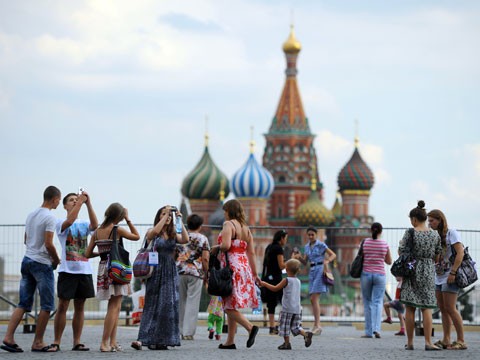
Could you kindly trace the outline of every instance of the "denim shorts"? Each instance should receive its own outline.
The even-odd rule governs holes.
[[[450,283],[443,283],[445,284],[437,285],[436,286],[436,291],[443,292],[454,293],[458,293],[459,291],[459,287],[454,283],[448,284]]]
[[[22,261],[21,270],[22,278],[20,282],[20,300],[18,306],[28,312],[32,310],[33,303],[36,289],[38,288],[40,299],[40,309],[49,312],[55,310],[54,297],[54,274],[52,266],[37,262],[25,256]]]

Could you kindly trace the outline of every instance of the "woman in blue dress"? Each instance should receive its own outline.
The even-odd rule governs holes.
[[[176,234],[173,219],[174,214],[180,218],[176,221],[181,221],[181,214],[176,209],[169,206],[163,206],[156,214],[153,227],[147,231],[146,238],[148,242],[154,241],[154,247],[158,255],[158,263],[151,277],[146,280],[146,287],[145,302],[139,330],[138,340],[133,342],[131,346],[139,351],[145,345],[151,350],[167,350],[167,346],[180,346],[179,317],[179,310],[178,276],[174,258],[176,243],[188,243],[188,233],[182,224],[182,233]]]
[[[327,269],[329,263],[336,258],[336,254],[323,242],[317,239],[317,230],[313,227],[308,227],[307,232],[308,242],[305,246],[303,256],[297,251],[293,253],[292,257],[299,260],[305,265],[309,262],[310,264],[309,279],[309,293],[312,306],[312,310],[314,318],[314,325],[311,332],[315,335],[320,335],[322,331],[320,323],[320,294],[328,291],[327,286],[323,280],[323,276],[324,268]]]

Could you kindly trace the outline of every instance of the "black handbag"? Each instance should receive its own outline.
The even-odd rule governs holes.
[[[268,282],[267,269],[266,263],[268,258],[268,254],[271,244],[269,244],[265,250],[263,266],[261,280],[264,281]],[[268,297],[268,289],[265,287],[260,287],[261,299],[262,303],[267,303]]]
[[[414,237],[414,229],[410,228],[408,231],[408,237],[405,248],[401,255],[396,259],[392,265],[390,270],[392,275],[399,277],[407,278],[414,277],[416,272],[416,260],[413,255]]]
[[[362,240],[359,251],[358,252],[356,256],[351,265],[350,272],[350,276],[353,278],[360,278],[362,273],[363,267],[364,254],[363,253],[363,245],[365,240]]]
[[[228,255],[225,251],[225,260],[226,262],[225,267],[221,267],[220,261],[218,260],[218,256],[210,256],[209,264],[208,279],[208,293],[212,295],[224,297],[231,295],[233,288],[232,278],[233,276],[233,270],[229,267]]]
[[[113,228],[112,245],[109,258],[109,264],[110,262],[108,273],[114,284],[118,284],[122,285],[131,283],[132,278],[132,267],[129,258],[129,252],[123,248],[123,242],[121,238],[117,241],[117,224]]]
[[[478,276],[475,267],[475,263],[469,254],[468,247],[464,249],[464,256],[460,266],[459,267],[456,272],[455,278],[455,282],[458,287],[462,289],[474,283],[478,280]],[[450,263],[453,264],[457,254],[455,249],[453,245],[451,245],[452,256],[450,258]]]

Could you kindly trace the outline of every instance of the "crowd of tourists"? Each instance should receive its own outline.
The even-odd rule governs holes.
[[[245,345],[248,349],[254,345],[259,328],[248,319],[242,309],[258,308],[257,287],[261,287],[261,299],[268,309],[269,333],[283,337],[279,350],[292,350],[290,335],[303,337],[305,347],[310,347],[314,336],[323,333],[320,318],[320,295],[328,292],[328,267],[337,256],[319,236],[315,227],[306,230],[307,241],[302,251],[295,248],[289,260],[285,259],[284,248],[289,238],[285,230],[278,230],[266,249],[261,274],[257,273],[254,238],[247,222],[242,204],[234,198],[223,205],[225,221],[214,245],[201,233],[203,218],[193,213],[186,220],[186,227],[179,211],[174,207],[166,205],[157,210],[152,227],[145,233],[144,246],[154,249],[149,259],[154,271],[145,281],[145,300],[137,339],[130,344],[135,349],[165,350],[195,338],[202,288],[207,285],[209,258],[216,257],[232,270],[232,292],[227,296],[210,296],[207,338],[221,341],[224,313],[228,323],[228,335],[217,347],[222,350],[237,350],[236,336],[238,324],[249,333]],[[118,283],[111,275],[111,252],[126,240],[139,241],[140,234],[131,220],[127,208],[116,202],[106,209],[103,221],[99,224],[89,194],[85,191],[67,194],[63,199],[66,218],[56,219],[50,211],[57,208],[62,198],[59,188],[48,186],[44,192],[42,205],[27,216],[25,230],[25,255],[22,261],[19,302],[12,315],[0,348],[10,352],[24,352],[15,340],[15,332],[25,313],[32,310],[35,290],[40,294],[40,307],[31,352],[56,352],[61,350],[62,337],[67,321],[67,311],[72,300],[74,308],[72,323],[73,336],[72,351],[90,351],[81,339],[84,321],[84,307],[87,299],[94,297],[108,302],[102,338],[98,347],[101,352],[125,351],[117,340],[117,330],[122,298],[132,294],[131,283]],[[372,236],[362,241],[363,265],[360,280],[365,316],[365,333],[361,338],[380,338],[382,310],[384,306],[388,317],[383,321],[391,323],[390,307],[398,312],[401,328],[397,335],[407,335],[406,350],[413,350],[414,316],[417,308],[421,309],[425,336],[425,350],[466,349],[461,316],[455,306],[459,290],[454,280],[464,252],[458,232],[449,228],[444,214],[439,210],[426,211],[423,200],[409,214],[412,230],[407,230],[399,246],[399,253],[405,252],[410,235],[413,240],[413,253],[416,259],[415,276],[398,280],[396,299],[383,305],[386,281],[385,264],[392,264],[392,255],[386,241],[381,238],[383,228],[379,222],[371,225]],[[302,265],[309,268],[309,294],[314,320],[313,329],[304,329],[301,320],[301,283],[297,276]],[[431,340],[432,317],[431,310],[438,305],[442,314],[443,338],[435,343]],[[55,308],[55,269],[58,273],[56,294],[58,298],[54,320],[54,343],[46,344],[44,337],[50,314]],[[89,258],[100,257],[95,290]],[[77,219],[82,206],[86,207],[89,220]],[[451,342],[451,324],[456,329],[457,339]],[[61,246],[58,252],[54,244],[55,231]],[[278,303],[282,307],[276,320],[275,314]],[[125,221],[126,226],[117,226]]]

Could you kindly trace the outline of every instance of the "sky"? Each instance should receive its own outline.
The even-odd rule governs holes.
[[[355,133],[360,137],[360,153],[376,175],[370,199],[370,213],[386,227],[409,227],[408,213],[421,198],[429,209],[443,209],[451,226],[461,229],[480,229],[477,212],[480,207],[480,126],[478,122],[480,85],[480,4],[475,1],[292,1],[242,0],[124,1],[0,0],[0,224],[23,224],[28,213],[41,204],[43,189],[56,184],[64,194],[77,191],[80,186],[87,189],[100,220],[108,204],[118,201],[127,207],[134,223],[151,223],[157,209],[166,204],[179,205],[182,179],[198,164],[204,150],[204,132],[209,132],[209,151],[215,163],[230,178],[248,160],[251,125],[254,129],[255,155],[261,162],[265,141],[284,84],[286,63],[281,44],[287,39],[292,21],[302,48],[298,61],[298,84],[316,147],[325,205],[331,208],[335,200],[338,173],[353,154]],[[59,206],[54,215],[61,217],[66,212]]]

